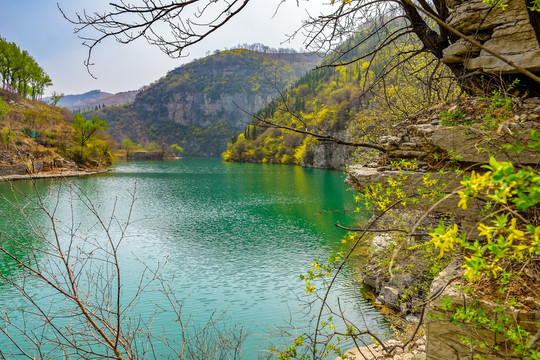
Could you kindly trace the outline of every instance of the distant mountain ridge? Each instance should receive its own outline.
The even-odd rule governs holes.
[[[139,90],[121,92],[114,94],[97,90],[93,90],[82,94],[66,95],[60,99],[57,105],[62,107],[66,107],[72,110],[79,110],[94,109],[96,107],[119,105],[133,102]],[[50,97],[45,100],[50,101]]]
[[[284,89],[288,88],[302,75],[320,63],[320,56],[297,53],[271,53],[240,49],[219,52],[176,68],[154,83],[141,89],[132,104],[112,106],[86,113],[87,117],[96,115],[108,122],[111,134],[118,143],[127,138],[144,145],[154,140],[165,147],[176,143],[183,147],[186,155],[205,156],[219,156],[226,146],[232,135],[244,129],[251,120],[250,113],[254,113],[265,106]]]

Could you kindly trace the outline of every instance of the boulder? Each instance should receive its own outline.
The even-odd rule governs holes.
[[[398,288],[390,286],[386,286],[381,289],[381,291],[377,300],[389,308],[399,310],[400,306],[399,307],[400,291]]]
[[[28,173],[28,168],[26,164],[19,164],[15,165],[0,165],[0,176],[17,175],[24,175]]]
[[[69,161],[64,159],[58,158],[60,159],[55,159],[53,163],[54,165],[57,169],[66,170],[77,170],[77,166],[76,165],[73,161]]]

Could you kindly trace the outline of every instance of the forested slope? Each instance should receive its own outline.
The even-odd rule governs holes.
[[[75,115],[68,109],[50,105],[40,101],[46,87],[53,84],[46,72],[26,50],[22,50],[16,43],[10,42],[0,37],[0,75],[2,82],[0,90],[0,176],[24,175],[57,170],[61,168],[76,169],[77,166],[88,168],[102,167],[111,163],[112,157],[111,150],[115,145],[103,131],[108,127],[99,118],[87,120],[80,115]]]

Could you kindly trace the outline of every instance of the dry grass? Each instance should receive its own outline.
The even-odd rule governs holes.
[[[73,120],[73,115],[70,110],[23,98],[18,95],[0,90],[0,98],[10,111],[0,118],[1,139],[0,144],[0,164],[9,164],[24,163],[30,160],[39,161],[48,161],[60,157],[59,149],[71,146],[71,141],[73,130],[70,124]]]

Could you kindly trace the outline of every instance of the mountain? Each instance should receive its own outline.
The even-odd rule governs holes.
[[[128,91],[115,94],[99,91],[101,90],[93,90],[83,94],[73,95],[66,95],[58,101],[57,106],[66,107],[72,110],[94,109],[96,106],[99,107],[117,105],[133,102],[138,91]],[[45,101],[50,101],[50,98],[46,98]]]
[[[291,86],[301,75],[316,66],[320,59],[317,55],[308,55],[290,52],[268,53],[239,49],[219,52],[174,69],[154,83],[140,90],[133,103],[108,107],[94,111],[85,112],[86,117],[96,115],[109,123],[111,136],[120,142],[127,137],[143,145],[155,141],[166,146],[176,143],[183,147],[186,155],[218,156],[226,149],[226,145],[233,134],[242,130],[251,120],[251,114],[265,106],[284,89]]]

